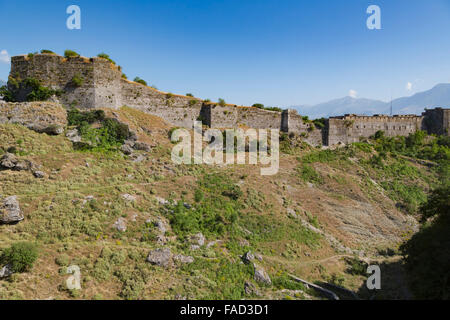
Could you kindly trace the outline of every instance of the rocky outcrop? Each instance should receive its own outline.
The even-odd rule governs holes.
[[[10,196],[0,201],[0,223],[5,224],[10,224],[17,223],[23,220],[24,219],[24,215],[23,214],[16,196]]]
[[[17,124],[22,125],[34,131],[41,133],[45,133],[53,135],[58,135],[63,133],[67,123],[66,111],[61,104],[50,102],[35,102],[13,103],[8,103],[0,100],[0,124]]]
[[[0,170],[9,170],[22,171],[26,171],[30,170],[36,178],[45,178],[45,173],[38,170],[40,166],[28,160],[24,160],[19,158],[14,154],[8,152],[0,158]]]
[[[267,285],[271,285],[272,282],[269,276],[265,270],[264,269],[264,268],[256,264],[254,264],[254,277],[255,281],[263,283]]]

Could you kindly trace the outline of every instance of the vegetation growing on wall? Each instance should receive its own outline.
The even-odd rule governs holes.
[[[276,107],[265,107],[264,104],[258,103],[256,103],[251,106],[254,107],[255,107],[259,109],[271,111],[281,112],[284,111],[280,108]]]
[[[53,51],[45,49],[43,49],[42,51],[41,49],[41,54],[55,54]]]
[[[108,54],[104,53],[101,53],[97,55],[97,57],[102,58],[107,60],[113,64],[115,65],[116,64],[115,61],[112,60]]]
[[[72,50],[65,50],[64,55],[65,58],[70,58],[79,57],[80,55],[76,52]]]
[[[82,86],[84,82],[84,78],[78,73],[76,74],[75,74],[71,81],[71,84],[76,87],[80,87]]]
[[[28,92],[26,97],[26,101],[45,101],[54,95],[60,96],[63,92],[59,90],[55,90],[42,86],[39,80],[32,78],[28,78],[24,80],[17,79],[10,76],[8,82],[10,86],[3,86],[0,90],[0,95],[3,96],[3,99],[8,102],[17,102],[19,97],[18,96],[20,92]]]
[[[140,84],[147,86],[147,82],[144,80],[138,77],[135,77],[133,81]]]

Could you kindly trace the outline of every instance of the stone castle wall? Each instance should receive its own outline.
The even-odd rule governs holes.
[[[307,142],[313,145],[331,145],[339,143],[347,144],[358,141],[362,137],[368,137],[380,130],[384,130],[387,136],[404,136],[421,129],[438,134],[448,134],[450,125],[450,109],[439,109],[428,110],[421,116],[376,116],[370,117],[351,115],[329,118],[324,129],[317,129],[310,121],[303,121],[302,117],[294,110],[279,112],[255,108],[232,105],[221,105],[201,100],[197,98],[162,92],[144,85],[123,79],[121,69],[107,60],[100,58],[86,58],[82,57],[66,58],[53,54],[37,54],[31,57],[25,56],[12,57],[10,76],[19,80],[30,78],[38,79],[43,86],[65,91],[59,101],[66,106],[75,106],[81,109],[106,108],[116,109],[125,105],[162,118],[169,123],[175,126],[191,128],[196,120],[202,120],[205,125],[221,129],[243,127],[261,129],[277,129],[302,135]],[[72,82],[73,76],[81,76],[84,80],[81,86],[75,86]],[[19,94],[19,99],[26,100],[27,91]]]
[[[342,117],[333,117],[328,120],[328,136],[326,144],[331,145],[341,143],[345,144],[357,142],[362,138],[367,138],[373,135],[378,131],[384,131],[386,136],[406,136],[419,130],[423,129],[423,116],[417,116],[413,115],[407,116],[395,116],[391,117],[382,115],[378,116],[367,116],[347,115]]]

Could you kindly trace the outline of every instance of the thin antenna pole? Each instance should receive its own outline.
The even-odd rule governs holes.
[[[390,116],[394,115],[393,114],[393,108],[392,103],[393,105],[392,100],[393,102],[392,97],[392,91],[391,89],[391,94],[390,109]]]

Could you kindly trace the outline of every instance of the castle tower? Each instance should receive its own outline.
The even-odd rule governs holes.
[[[118,67],[105,59],[99,58],[90,58],[78,57],[66,58],[53,54],[36,54],[32,56],[16,56],[11,58],[11,68],[10,77],[18,81],[24,80],[30,78],[36,79],[40,81],[41,85],[53,89],[62,91],[60,98],[61,102],[67,106],[74,106],[84,109],[108,107],[111,108],[116,108],[120,107],[120,86],[121,72]],[[17,99],[25,102],[28,92],[23,91],[18,94]],[[74,83],[73,78],[81,79],[81,83]]]

